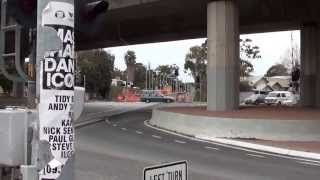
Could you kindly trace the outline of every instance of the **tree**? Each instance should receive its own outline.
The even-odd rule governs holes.
[[[0,87],[2,87],[3,91],[8,94],[10,94],[11,91],[13,87],[13,83],[4,76],[5,75],[0,74]]]
[[[111,82],[113,71],[115,57],[102,49],[96,49],[98,50],[83,51],[78,53],[78,62],[81,73],[86,76],[86,88],[87,92],[91,93],[98,94],[104,99],[107,98],[110,91]]]
[[[283,64],[277,64],[275,65],[274,65],[268,69],[267,73],[265,75],[266,77],[281,76],[285,76],[289,75],[288,70]]]
[[[179,76],[179,72],[177,75],[177,73],[175,73],[179,71],[179,67],[175,65],[160,65],[154,70],[163,76],[165,76],[170,77]]]
[[[122,80],[126,79],[126,72],[124,71],[119,70],[121,69],[115,68],[114,68],[112,77],[113,79],[120,78],[120,80]]]
[[[136,56],[134,51],[130,51],[130,50],[126,52],[124,58],[127,68],[127,81],[130,82],[134,82],[134,78],[135,72],[134,74],[136,61]]]
[[[135,79],[134,84],[135,86],[141,88],[139,89],[143,89],[145,88],[146,74],[146,67],[141,63],[136,63],[135,65],[135,69],[134,73]]]
[[[184,69],[187,71],[190,71],[195,81],[195,86],[197,90],[201,89],[201,91],[206,91],[206,87],[205,87],[207,79],[207,75],[206,71],[207,67],[207,53],[208,49],[207,44],[207,40],[200,46],[192,46],[186,56],[185,61]],[[245,40],[240,39],[240,57],[239,61],[240,65],[240,77],[245,77],[250,76],[250,75],[254,70],[254,68],[250,60],[257,59],[261,58],[260,53],[260,48],[257,46],[252,44],[252,40],[250,39],[243,39]],[[202,97],[206,97],[206,92],[202,92],[200,93],[205,95]]]
[[[261,58],[260,52],[260,48],[257,46],[252,44],[252,40],[247,38],[248,39],[240,39],[240,77],[247,77],[251,75],[251,74],[254,70],[254,68],[250,60],[259,59]]]
[[[206,71],[207,67],[207,40],[200,46],[192,46],[186,56],[185,61],[184,69],[187,71],[190,71],[195,81],[195,90],[196,88],[195,100],[206,101],[206,93],[207,87],[206,89],[207,79],[207,75]]]

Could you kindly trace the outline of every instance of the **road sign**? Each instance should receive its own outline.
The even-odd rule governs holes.
[[[145,168],[144,171],[144,180],[187,180],[187,175],[188,177],[187,170],[187,161],[179,161],[181,162],[176,162],[172,163],[164,164],[159,165]]]

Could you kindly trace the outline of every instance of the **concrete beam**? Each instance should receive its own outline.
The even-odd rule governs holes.
[[[207,23],[208,49],[208,59],[207,72],[208,78],[207,90],[208,110],[221,111],[230,111],[238,108],[239,104],[239,69],[240,65],[239,60],[239,18],[237,4],[232,0],[220,1],[212,2],[208,4],[207,15],[208,22]]]

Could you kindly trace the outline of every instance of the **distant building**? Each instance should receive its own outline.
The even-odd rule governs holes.
[[[275,76],[271,77],[257,76],[251,76],[241,80],[244,81],[248,81],[248,83],[254,90],[267,91],[285,91],[289,90],[290,86],[291,76]]]

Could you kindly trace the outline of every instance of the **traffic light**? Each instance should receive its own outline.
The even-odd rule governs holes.
[[[108,1],[104,0],[75,0],[75,11],[76,19],[75,23],[76,29],[83,32],[87,31],[91,31],[98,27],[100,22],[97,20],[101,14],[105,13],[108,9],[109,5]],[[37,23],[37,0],[7,0],[8,15],[14,18],[17,22],[23,26],[30,28],[35,28]]]
[[[108,1],[104,0],[76,0],[75,3],[75,13],[76,19],[75,26],[76,32],[81,34],[82,35],[88,35],[88,36],[92,35],[96,35],[97,31],[100,27],[104,27],[103,21],[104,19],[103,13],[104,14],[107,12],[109,5]]]
[[[37,0],[7,0],[7,7],[8,15],[9,15],[14,18],[17,22],[23,26],[28,27],[36,27],[37,11]]]
[[[179,76],[179,69],[177,67],[174,72],[174,74],[176,77]]]
[[[99,15],[106,12],[108,8],[109,4],[107,1],[103,0],[99,0],[99,1],[90,2],[88,3],[80,4],[79,10],[80,14],[79,13],[80,21],[85,22],[90,22],[95,19]]]

